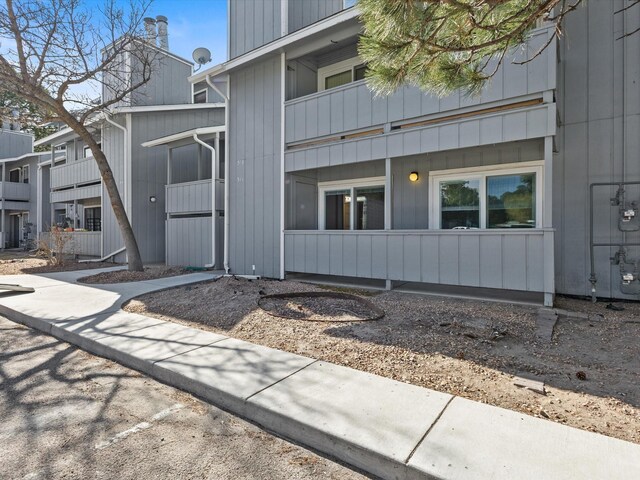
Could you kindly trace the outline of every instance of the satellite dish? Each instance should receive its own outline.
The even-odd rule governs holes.
[[[199,47],[194,50],[192,56],[194,61],[200,65],[203,65],[211,61],[211,53],[208,49],[203,47]]]

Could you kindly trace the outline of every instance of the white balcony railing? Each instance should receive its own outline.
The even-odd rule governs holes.
[[[30,201],[30,192],[31,188],[30,184],[26,183],[12,182],[0,182],[0,199],[6,200],[23,201]]]

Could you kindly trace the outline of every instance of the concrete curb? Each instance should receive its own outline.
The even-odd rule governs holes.
[[[259,425],[269,431],[381,478],[398,480],[417,479],[527,479],[552,478],[559,480],[594,478],[625,479],[640,478],[640,446],[510,411],[332,364],[168,322],[121,311],[123,301],[111,306],[112,310],[80,318],[70,316],[58,319],[37,318],[20,312],[16,301],[9,307],[0,303],[0,314],[14,321],[46,333],[89,352],[118,362],[174,387],[181,389]]]

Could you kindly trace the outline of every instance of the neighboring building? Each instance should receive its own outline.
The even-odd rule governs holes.
[[[226,126],[228,131],[225,264],[232,273],[284,278],[289,272],[386,281],[387,285],[411,283],[465,293],[516,293],[552,304],[554,293],[590,295],[589,217],[594,216],[595,241],[614,245],[594,249],[597,294],[602,297],[633,298],[640,292],[638,248],[628,247],[620,265],[609,263],[622,242],[638,243],[640,189],[628,185],[624,199],[615,186],[595,187],[593,211],[588,200],[591,183],[640,181],[639,143],[640,119],[640,34],[623,36],[640,25],[640,9],[623,9],[623,1],[587,2],[567,16],[564,36],[535,56],[553,32],[545,27],[534,30],[526,45],[512,54],[478,98],[457,93],[439,99],[407,86],[387,98],[374,98],[362,79],[366,68],[356,54],[360,26],[354,2],[338,0],[267,0],[263,2],[229,1],[229,61],[191,76],[193,86],[213,85],[228,97]],[[534,59],[520,66],[512,60]],[[622,201],[612,207],[612,196]]]
[[[35,225],[38,201],[36,175],[38,161],[44,154],[32,153],[33,147],[33,136],[18,130],[17,126],[6,121],[0,131],[0,249],[31,246],[36,237]]]
[[[179,132],[224,124],[224,107],[212,94],[205,103],[195,103],[188,77],[192,72],[192,64],[158,45],[159,66],[148,83],[121,102],[108,113],[95,116],[91,128],[109,162],[145,263],[164,262],[167,258],[180,259],[181,264],[202,266],[207,263],[199,251],[193,255],[176,255],[176,250],[181,252],[189,245],[189,241],[168,242],[182,226],[168,220],[167,216],[179,218],[211,215],[210,197],[208,211],[189,211],[189,197],[184,197],[181,186],[167,186],[171,177],[171,184],[197,182],[211,184],[211,152],[191,139],[190,145],[142,147],[144,142]],[[52,225],[73,227],[73,244],[77,254],[125,261],[124,243],[107,194],[103,188],[98,168],[89,148],[71,129],[65,128],[36,142],[36,146],[51,145],[54,162],[41,167],[43,191],[50,194],[51,207],[38,224],[38,232],[46,233]],[[106,99],[110,93],[106,88],[102,94]],[[193,232],[179,230],[183,236]],[[212,144],[214,139],[205,138]],[[147,25],[154,23],[150,18]]]

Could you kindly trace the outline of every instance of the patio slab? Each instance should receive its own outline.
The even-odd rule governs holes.
[[[312,445],[351,464],[385,478],[404,478],[405,472],[404,465],[414,449],[434,423],[453,397],[449,395],[329,363],[317,362],[248,400],[248,416],[253,420],[292,439]]]
[[[227,338],[214,344],[191,351],[156,363],[153,369],[153,376],[165,382],[196,394],[219,406],[243,415],[245,407],[245,400],[260,391],[291,375],[312,363],[313,359],[257,345],[231,338]]]
[[[616,480],[640,479],[640,445],[635,444],[581,430],[508,410],[457,397],[449,405],[433,428],[415,452],[408,464],[411,479],[432,478],[443,479],[492,480],[538,480],[543,479],[566,480],[601,479]]]

